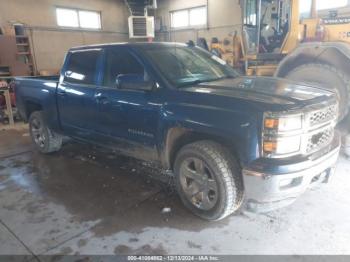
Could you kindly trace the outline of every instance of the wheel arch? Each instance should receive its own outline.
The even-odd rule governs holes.
[[[22,116],[26,122],[27,121],[28,121],[31,114],[36,111],[40,111],[43,110],[43,107],[41,103],[36,101],[27,100],[25,103],[25,110],[24,114],[26,115]]]
[[[162,160],[163,164],[167,169],[172,170],[177,154],[183,146],[192,143],[203,140],[208,140],[213,141],[220,144],[228,149],[233,155],[241,166],[241,158],[236,146],[232,139],[228,139],[219,135],[206,133],[193,130],[187,128],[179,127],[175,127],[168,130],[165,141],[164,148],[162,154]]]
[[[350,75],[350,45],[344,43],[334,42],[330,42],[328,43],[310,43],[302,44],[282,60],[277,69],[275,73],[275,77],[284,77],[291,71],[299,66],[306,64],[313,63],[318,63],[327,64],[335,67],[340,70],[349,77]]]

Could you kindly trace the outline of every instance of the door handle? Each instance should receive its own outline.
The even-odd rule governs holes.
[[[97,96],[96,99],[97,103],[102,105],[106,105],[110,103],[109,99],[107,97],[103,96]]]
[[[58,91],[57,94],[58,95],[63,97],[67,95],[66,91],[60,90],[62,91]]]

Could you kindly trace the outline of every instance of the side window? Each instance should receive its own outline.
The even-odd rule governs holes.
[[[244,0],[246,1],[241,0],[242,7],[244,8],[243,19],[244,26],[243,27],[243,42],[245,50],[248,54],[254,54],[257,52],[258,46],[258,35],[259,35],[257,23],[258,23],[258,1],[256,0]]]
[[[302,2],[301,0],[299,6],[300,4],[299,10],[301,20],[302,19],[306,19],[311,18],[312,0],[303,0]]]
[[[101,52],[97,50],[82,51],[76,52],[71,53],[68,63],[67,68],[64,74],[64,81],[70,83],[87,84],[91,84],[91,85],[95,84],[95,79],[96,73],[97,63],[100,53]]]
[[[257,24],[257,1],[255,0],[247,0],[244,9],[244,25],[252,26],[256,26]]]
[[[127,51],[116,49],[110,49],[106,51],[106,63],[104,75],[104,86],[115,87],[116,83],[116,80],[119,75],[129,75],[142,76],[144,79],[147,78],[143,65],[139,63],[137,59]]]

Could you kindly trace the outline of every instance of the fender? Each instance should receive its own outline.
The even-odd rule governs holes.
[[[194,105],[174,105],[168,105],[163,108],[161,124],[159,131],[158,146],[162,164],[168,169],[171,169],[174,158],[174,154],[181,148],[181,145],[198,140],[210,139],[222,143],[228,147],[237,157],[242,166],[243,166],[252,160],[257,158],[260,150],[256,148],[260,141],[259,130],[261,130],[260,125],[257,125],[257,116],[248,112],[244,113],[210,107],[206,107]]]

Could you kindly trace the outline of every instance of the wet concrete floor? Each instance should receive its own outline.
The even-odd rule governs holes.
[[[77,254],[83,255],[104,254],[274,254],[350,254],[350,161],[341,156],[333,181],[329,184],[305,193],[296,203],[289,207],[265,214],[258,215],[242,211],[220,222],[206,222],[194,216],[183,207],[171,185],[171,180],[160,170],[146,163],[100,151],[80,144],[69,143],[60,152],[50,155],[42,155],[33,150],[26,127],[15,130],[0,130],[0,254],[18,254],[27,256]],[[161,212],[165,208],[170,208],[170,212]]]

